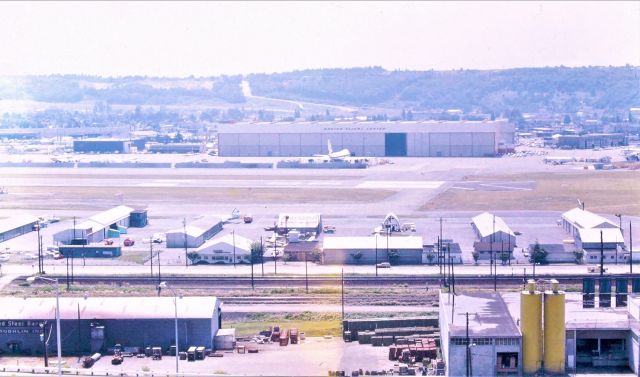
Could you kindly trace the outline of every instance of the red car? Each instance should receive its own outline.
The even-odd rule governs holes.
[[[125,239],[123,243],[124,245],[124,246],[128,247],[129,246],[133,246],[135,242],[133,242],[135,241],[128,238],[126,239]]]

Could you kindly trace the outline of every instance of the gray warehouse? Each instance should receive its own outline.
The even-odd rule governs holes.
[[[459,121],[455,122],[433,121],[395,121],[381,122],[361,121],[309,122],[247,123],[221,124],[218,129],[219,156],[274,156],[278,157],[309,156],[328,153],[329,142],[335,151],[346,148],[355,156],[477,157],[495,156],[503,151],[513,150],[515,129],[513,125],[504,120],[497,121]]]
[[[89,139],[85,140],[73,140],[73,149],[75,153],[131,153],[131,146],[132,142],[130,140],[114,139]]]
[[[130,226],[130,217],[134,209],[127,206],[121,205],[100,213],[99,213],[80,223],[74,224],[70,227],[54,234],[53,238],[54,242],[65,244],[70,244],[74,242],[87,243],[99,242],[106,238],[110,238],[110,231],[117,231],[119,226],[126,227]]]
[[[27,233],[33,231],[34,225],[38,224],[39,220],[37,217],[29,215],[21,215],[0,221],[0,242],[2,242]]]
[[[171,230],[166,233],[166,244],[168,248],[181,248],[185,247],[185,239],[187,248],[196,248],[201,246],[206,241],[222,231],[223,227],[223,222],[220,218],[214,217],[205,217],[192,222],[182,227]]]
[[[174,297],[94,297],[84,298],[60,297],[61,334],[63,334],[62,349],[64,354],[83,354],[105,351],[118,343],[125,347],[137,347],[158,346],[166,350],[175,343],[174,314]],[[0,352],[19,355],[44,354],[44,345],[40,339],[41,329],[40,325],[47,321],[46,329],[52,333],[49,343],[49,354],[57,353],[55,319],[56,297],[40,298],[4,297],[0,300]],[[221,327],[221,302],[215,297],[184,297],[178,299],[178,328],[179,348],[183,351],[188,344],[213,348],[213,340],[217,330]]]

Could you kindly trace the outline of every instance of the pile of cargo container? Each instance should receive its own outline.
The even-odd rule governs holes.
[[[406,363],[419,362],[427,359],[432,360],[436,359],[438,355],[436,343],[432,338],[423,338],[413,339],[398,339],[398,342],[389,347],[389,360],[394,361],[398,360]]]

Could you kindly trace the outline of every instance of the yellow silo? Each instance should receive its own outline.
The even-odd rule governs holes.
[[[559,285],[557,280],[551,280],[551,290],[546,291],[544,295],[544,368],[547,373],[554,374],[565,374],[565,338],[566,334],[565,323],[565,295],[563,291],[559,291]]]
[[[523,370],[524,374],[534,374],[541,368],[543,339],[542,338],[542,295],[536,288],[534,280],[528,280],[526,290],[521,292],[520,311],[520,326],[522,334],[523,358]]]

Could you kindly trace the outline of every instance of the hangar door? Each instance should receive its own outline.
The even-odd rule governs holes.
[[[385,133],[385,156],[393,157],[394,156],[407,156],[407,133]]]

